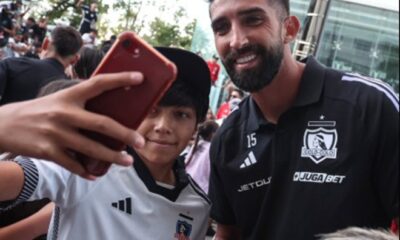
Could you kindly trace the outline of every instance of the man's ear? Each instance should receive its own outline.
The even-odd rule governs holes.
[[[296,40],[297,35],[300,30],[300,23],[299,19],[295,16],[289,16],[285,21],[284,25],[286,32],[285,30],[284,43],[286,44],[292,42],[295,38]]]

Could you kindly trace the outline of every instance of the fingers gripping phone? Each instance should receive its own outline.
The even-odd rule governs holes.
[[[90,111],[108,116],[114,119],[120,123],[132,129],[136,129],[140,124],[152,108],[161,98],[176,78],[177,73],[177,69],[173,62],[169,60],[147,43],[132,32],[123,32],[117,39],[92,75],[92,76],[104,73],[113,73],[127,71],[136,71],[141,72],[144,76],[144,80],[142,84],[128,88],[119,88],[104,93],[90,100],[86,104],[86,109]],[[98,176],[105,174],[111,164],[91,159],[81,154],[78,158],[89,173]],[[115,150],[124,150],[125,144],[109,137],[95,132],[83,131],[88,137],[97,141]]]

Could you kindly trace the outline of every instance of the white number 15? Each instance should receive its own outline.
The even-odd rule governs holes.
[[[247,135],[248,144],[248,148],[255,147],[257,144],[256,133],[251,133],[253,134]]]

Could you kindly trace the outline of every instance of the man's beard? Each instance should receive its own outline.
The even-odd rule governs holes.
[[[283,56],[283,44],[279,42],[274,46],[273,46],[268,50],[263,46],[254,44],[250,45],[238,50],[230,52],[225,58],[224,63],[226,69],[234,84],[239,88],[245,91],[250,92],[256,92],[262,89],[266,86],[270,84],[278,72],[280,68],[282,62]],[[256,67],[238,72],[235,69],[235,60],[240,56],[246,53],[252,53],[257,55],[257,57],[260,57],[260,63]]]

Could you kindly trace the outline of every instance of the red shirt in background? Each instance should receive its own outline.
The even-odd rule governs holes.
[[[221,119],[224,118],[228,116],[230,112],[230,107],[229,102],[226,102],[222,104],[218,110],[216,116],[217,119]]]
[[[218,79],[220,69],[220,65],[215,61],[214,60],[210,60],[206,62],[208,63],[207,64],[209,68],[210,72],[211,75],[210,75],[213,86]]]

